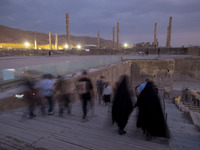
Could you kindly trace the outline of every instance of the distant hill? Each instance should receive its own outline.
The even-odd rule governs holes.
[[[36,32],[37,42],[39,44],[44,44],[44,45],[49,43],[49,38],[48,33],[43,33],[31,31],[25,31],[20,29],[12,28],[6,26],[0,25],[0,43],[23,43],[26,41],[30,41],[28,42],[34,43],[34,35]],[[70,37],[71,39],[71,43],[74,44],[83,44],[81,45],[93,44],[97,45],[97,38],[93,37],[83,36],[75,36],[71,35]],[[111,48],[112,48],[112,44],[113,44],[111,40],[107,40],[100,38],[100,45],[104,47]],[[64,45],[66,42],[66,35],[58,35],[58,41],[59,45]],[[55,42],[55,35],[52,35],[51,40],[52,38],[52,44],[56,43]]]

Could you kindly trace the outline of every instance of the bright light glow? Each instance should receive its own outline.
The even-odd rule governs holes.
[[[128,44],[126,43],[124,43],[124,47],[128,47]]]
[[[19,95],[17,94],[14,96],[20,99],[22,99],[24,95],[24,94]]]
[[[41,50],[41,48],[38,49]]]
[[[15,69],[6,69],[6,70],[15,72]]]
[[[65,44],[65,48],[68,49],[69,48],[68,44]]]
[[[31,45],[27,42],[24,43],[26,47],[29,47]]]
[[[81,49],[81,45],[77,45],[77,48],[80,49]]]

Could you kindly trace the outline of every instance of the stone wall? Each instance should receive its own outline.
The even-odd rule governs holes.
[[[156,84],[159,88],[163,88],[165,86],[173,86],[173,77],[175,65],[175,62],[173,61],[155,60],[133,60],[135,61],[131,61],[132,65],[131,70],[131,75],[132,83],[133,87],[134,87],[143,82],[144,82],[146,77],[150,77]]]

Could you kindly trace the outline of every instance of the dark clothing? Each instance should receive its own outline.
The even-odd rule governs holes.
[[[104,84],[105,83],[101,80],[97,80],[96,84],[97,88],[97,94],[99,102],[99,105],[101,103],[103,90]]]
[[[80,98],[82,102],[83,118],[86,118],[87,116],[87,105],[88,101],[90,103],[92,103],[91,100],[92,102],[91,97],[91,93],[90,93],[93,88],[91,81],[89,78],[81,78],[78,82],[78,89]]]
[[[125,127],[128,121],[129,116],[133,109],[132,101],[130,96],[129,91],[127,87],[126,78],[124,77],[122,81],[116,90],[116,92],[114,96],[112,110],[112,121],[117,123],[120,130],[123,130]]]
[[[154,87],[153,83],[149,82],[148,82],[145,87],[143,91],[140,94],[138,98],[138,100],[135,106],[135,107],[138,106],[139,110],[138,118],[137,120],[137,124],[136,124],[138,128],[142,128],[144,132],[145,132],[151,135],[151,136],[168,137],[169,137],[169,135],[167,125],[165,121],[159,98],[157,92]]]

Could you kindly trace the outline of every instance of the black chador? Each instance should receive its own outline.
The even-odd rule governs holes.
[[[126,131],[124,131],[124,129],[128,121],[129,116],[133,109],[133,107],[129,91],[127,85],[127,78],[125,75],[122,79],[121,83],[119,85],[116,89],[113,101],[112,112],[112,118],[113,124],[115,121],[118,125],[119,129],[118,131],[120,135],[126,133]]]
[[[140,94],[138,98],[138,100],[135,106],[135,107],[138,106],[139,110],[138,118],[137,120],[137,124],[136,124],[138,128],[142,128],[146,136],[154,136],[165,137],[169,137],[169,134],[166,122],[164,118],[163,112],[161,106],[159,97],[157,92],[156,91],[152,82],[148,82],[145,87],[143,91]]]

